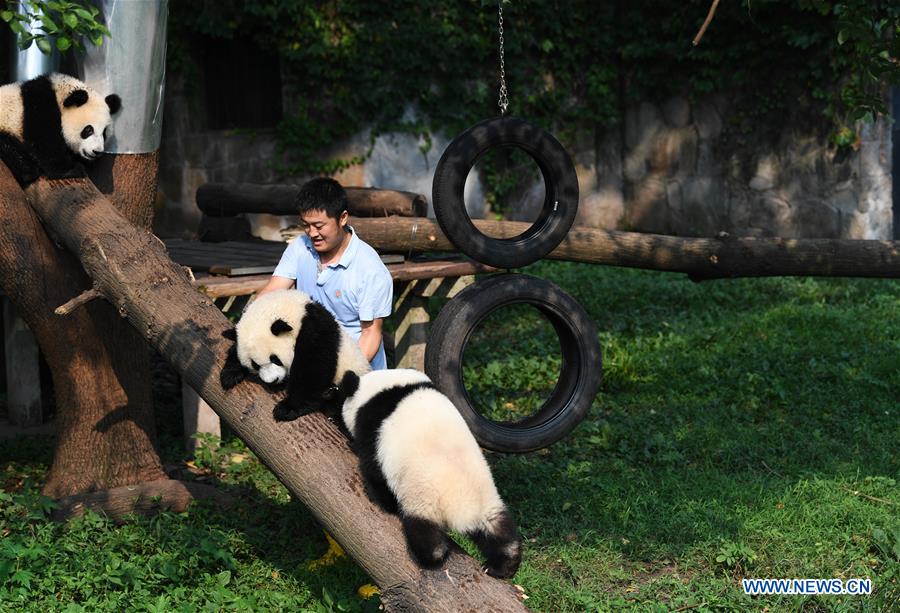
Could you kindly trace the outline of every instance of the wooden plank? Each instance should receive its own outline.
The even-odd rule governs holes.
[[[420,279],[451,278],[497,271],[494,268],[467,260],[450,261],[406,262],[400,264],[390,264],[386,266],[394,281],[410,281]],[[264,287],[271,275],[257,274],[238,278],[223,276],[209,276],[199,277],[193,281],[193,285],[201,291],[214,298],[229,296],[238,296],[249,295]]]

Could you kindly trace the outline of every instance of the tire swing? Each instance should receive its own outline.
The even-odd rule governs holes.
[[[502,4],[499,9],[500,58],[500,73],[501,83],[499,95],[500,117],[486,120],[473,126],[455,138],[443,153],[436,167],[432,187],[432,200],[436,219],[443,232],[460,251],[479,262],[499,268],[517,268],[533,263],[550,253],[564,238],[574,222],[579,196],[577,177],[571,158],[557,139],[540,128],[519,118],[504,117],[508,102],[505,80]],[[546,192],[540,215],[524,233],[511,238],[492,238],[480,232],[469,217],[465,207],[464,190],[467,177],[479,159],[490,150],[501,147],[515,147],[527,153],[537,164],[543,177]]]
[[[444,306],[433,323],[425,355],[425,370],[437,387],[453,401],[481,446],[494,451],[513,453],[528,452],[551,445],[569,433],[587,414],[598,390],[601,378],[601,351],[594,322],[576,300],[551,282],[521,274],[501,274],[484,278],[460,292]],[[462,358],[472,333],[487,316],[500,308],[521,303],[532,305],[551,323],[559,340],[562,357],[559,379],[549,397],[535,413],[514,422],[494,422],[477,412],[464,384]]]

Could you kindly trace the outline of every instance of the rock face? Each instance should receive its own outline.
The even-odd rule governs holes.
[[[886,239],[892,238],[891,130],[885,119],[861,127],[858,150],[838,151],[828,146],[825,118],[803,127],[785,118],[784,125],[760,127],[738,123],[729,111],[728,99],[722,95],[694,102],[678,96],[657,105],[646,101],[627,111],[622,125],[579,132],[567,145],[575,163],[580,189],[580,205],[576,223],[582,225],[688,236],[711,236],[723,231],[740,236],[760,236]],[[163,137],[160,183],[164,205],[158,213],[157,232],[182,235],[196,228],[200,216],[193,201],[196,188],[205,181],[301,182],[310,177],[278,178],[270,163],[279,156],[271,136],[192,131],[189,122],[177,122],[178,98],[169,104],[177,117]],[[404,133],[381,134],[373,142],[367,131],[322,152],[323,159],[348,158],[369,154],[365,162],[334,175],[345,185],[374,186],[423,193],[431,202],[431,184],[435,167],[452,136],[434,133],[429,148],[420,137]],[[544,199],[544,183],[534,167],[522,172],[520,181],[507,195],[508,219],[533,220]],[[486,178],[478,170],[471,172],[466,191],[466,207],[474,218],[488,213]],[[256,234],[273,239],[289,220],[256,215],[250,220]]]

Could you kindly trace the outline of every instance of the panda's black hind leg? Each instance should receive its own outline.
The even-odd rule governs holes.
[[[499,578],[509,578],[515,574],[521,562],[522,554],[522,544],[514,522],[508,510],[504,509],[489,519],[488,523],[490,531],[477,530],[467,534],[474,542],[485,558],[485,570],[489,575]]]
[[[413,557],[418,564],[426,568],[437,568],[449,555],[449,548],[447,536],[435,522],[423,518],[403,515],[401,520],[409,549]]]

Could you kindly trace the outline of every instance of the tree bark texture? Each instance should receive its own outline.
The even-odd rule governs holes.
[[[900,278],[900,241],[720,237],[714,238],[689,238],[575,227],[547,258],[685,273],[695,280],[742,277],[783,276],[833,276]],[[381,252],[457,251],[433,219],[353,219],[353,226],[363,240]],[[502,238],[516,237],[529,228],[530,224],[521,222],[473,220],[476,227],[487,235]]]
[[[127,223],[91,184],[83,180],[48,181],[41,179],[26,190],[30,201],[46,224],[55,230],[78,257],[100,291],[212,407],[339,542],[381,587],[383,603],[392,610],[453,611],[507,611],[524,610],[512,585],[483,575],[478,564],[457,548],[440,571],[422,571],[410,560],[398,519],[380,512],[364,493],[355,458],[342,435],[322,414],[313,414],[289,423],[276,423],[272,416],[275,398],[253,383],[243,383],[226,393],[219,385],[219,374],[230,344],[220,334],[231,325],[210,299],[193,288],[184,271],[166,256],[163,246],[154,236]],[[302,368],[301,356],[294,362]]]
[[[206,214],[212,216],[231,216],[241,213],[264,213],[280,215],[297,215],[296,196],[302,186],[269,184],[265,185],[246,183],[207,183],[198,188],[196,198],[198,208]],[[427,202],[424,196],[410,192],[360,187],[346,187],[350,215],[365,217],[385,217],[390,215],[407,216],[424,216],[427,212]]]
[[[149,382],[138,374],[148,372],[133,347],[116,347],[117,343],[127,342],[108,324],[112,319],[116,329],[122,325],[109,304],[97,301],[63,318],[53,314],[56,307],[92,286],[76,259],[52,242],[5,164],[0,164],[0,284],[33,333],[52,374],[56,398],[56,451],[43,493],[53,498],[127,484],[160,479],[165,477],[155,446],[155,428],[150,400]]]

